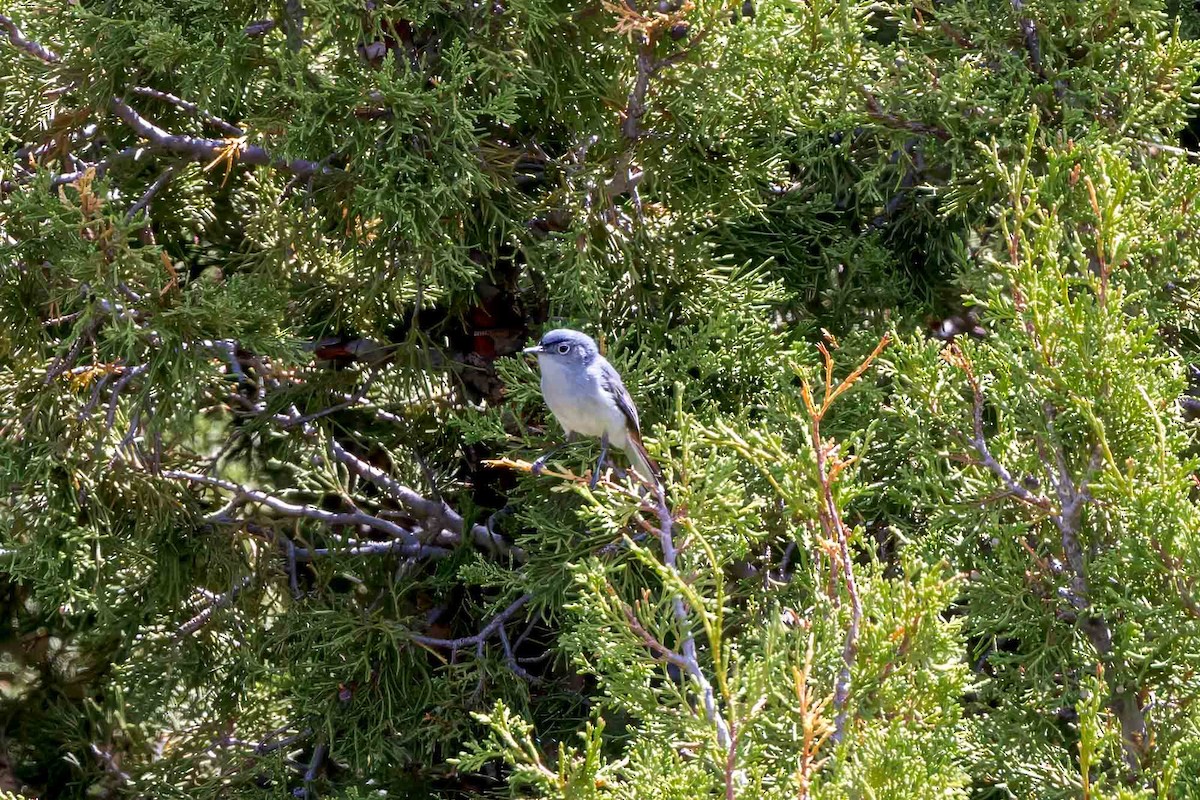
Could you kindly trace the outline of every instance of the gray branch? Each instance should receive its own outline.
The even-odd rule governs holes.
[[[29,39],[11,18],[0,14],[0,27],[6,31],[11,44],[32,56],[47,63],[57,63],[61,60],[58,54],[36,41]]]
[[[154,197],[173,176],[176,170],[174,165],[168,166],[143,194],[139,200],[126,212],[126,220],[131,220],[136,216],[138,212],[147,209]]]
[[[476,645],[490,638],[503,624],[532,599],[532,594],[526,593],[520,597],[498,614],[483,628],[475,635],[453,639],[438,638],[415,634],[409,636],[413,641],[430,646],[439,647],[455,650],[468,646]]]
[[[733,744],[729,728],[717,703],[714,689],[700,666],[694,637],[691,632],[691,622],[686,604],[681,596],[676,595],[673,600],[673,612],[681,631],[682,640],[679,655],[681,660],[677,665],[690,676],[700,692],[706,716],[716,729],[718,744],[727,754]],[[659,521],[659,537],[663,554],[663,564],[682,581],[677,565],[678,551],[673,544],[673,517],[661,485],[655,487],[656,500],[654,508]]]
[[[228,141],[179,134],[170,134],[142,116],[123,100],[113,97],[110,104],[117,117],[138,135],[148,140],[156,149],[194,161],[212,162],[230,147]],[[317,162],[303,159],[288,160],[274,155],[258,145],[243,144],[237,149],[236,161],[257,166],[271,166],[302,178],[341,176],[346,173]]]
[[[1070,573],[1071,589],[1064,594],[1079,612],[1080,627],[1103,661],[1111,664],[1113,636],[1110,624],[1103,616],[1093,613],[1083,548],[1079,538],[1084,505],[1092,500],[1087,488],[1090,478],[1103,464],[1101,448],[1093,448],[1084,476],[1077,484],[1072,478],[1062,446],[1055,441],[1052,465],[1043,451],[1042,458],[1058,500],[1057,511],[1048,498],[1033,495],[1014,480],[1009,472],[991,454],[987,447],[982,428],[983,393],[977,379],[972,377],[974,433],[971,443],[980,455],[983,465],[996,475],[1011,493],[1026,502],[1048,511],[1049,517],[1060,533],[1061,543]],[[1130,772],[1140,771],[1140,756],[1146,742],[1145,716],[1139,701],[1137,687],[1123,685],[1117,677],[1111,692],[1110,705],[1121,723],[1123,757]],[[1047,402],[1043,409],[1051,439],[1055,437],[1054,408]]]
[[[239,137],[245,134],[243,129],[201,109],[195,104],[169,93],[153,89],[149,87],[139,86],[132,89],[133,93],[146,97],[161,100],[201,119],[205,122],[221,130],[230,136]]]
[[[210,603],[195,616],[182,625],[175,636],[178,641],[194,633],[209,623],[217,612],[231,605],[240,593],[252,584],[253,580],[252,576],[244,576],[233,585],[229,592],[211,598]]]
[[[400,541],[390,551],[412,556],[422,555],[430,556],[443,549],[424,547],[413,532],[390,521],[361,511],[349,512],[333,512],[314,507],[289,503],[265,492],[222,479],[201,474],[177,470],[163,470],[163,477],[221,489],[242,500],[261,504],[285,517],[314,519],[327,525],[338,525],[365,526],[387,534]],[[296,555],[299,559],[301,551],[297,547]]]
[[[519,562],[525,561],[527,556],[523,549],[508,544],[501,536],[490,531],[484,524],[471,525],[468,532],[463,517],[443,502],[426,498],[410,488],[403,485],[383,471],[364,461],[348,451],[335,440],[331,439],[330,446],[335,459],[347,466],[352,472],[383,490],[390,497],[416,514],[435,524],[431,527],[448,530],[459,542],[466,531],[476,545],[496,555],[508,556]]]

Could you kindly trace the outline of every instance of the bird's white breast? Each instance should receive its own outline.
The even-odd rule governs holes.
[[[623,450],[626,443],[626,420],[620,409],[610,397],[594,372],[579,365],[564,364],[555,359],[540,357],[541,385],[544,399],[556,418],[567,432],[573,431],[588,436],[598,437],[607,434],[611,444]]]

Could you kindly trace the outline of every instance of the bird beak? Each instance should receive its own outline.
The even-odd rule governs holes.
[[[531,347],[525,348],[522,351],[522,353],[527,354],[539,354],[543,351],[540,345],[536,345]]]

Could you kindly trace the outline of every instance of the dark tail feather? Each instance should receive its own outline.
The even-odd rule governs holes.
[[[649,456],[638,436],[630,435],[627,441],[629,446],[627,452],[632,467],[644,478],[651,479],[657,487],[662,485],[662,474],[660,468]]]

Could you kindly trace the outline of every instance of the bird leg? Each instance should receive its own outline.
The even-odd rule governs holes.
[[[598,481],[599,476],[607,455],[609,444],[607,434],[601,435],[601,451],[589,485],[589,489],[594,489]]]
[[[576,435],[574,431],[568,431],[563,442],[545,453],[536,459],[531,466],[531,473],[535,476],[539,476],[543,470],[548,459],[569,444],[573,443],[576,439]]]

